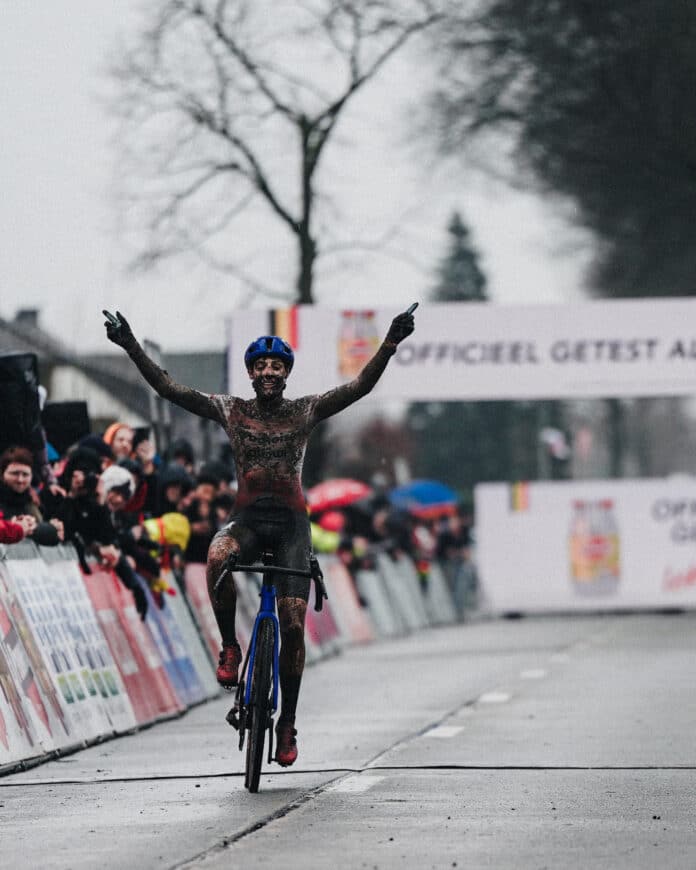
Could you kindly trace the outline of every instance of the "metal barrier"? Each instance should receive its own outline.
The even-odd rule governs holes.
[[[204,565],[188,564],[182,579],[168,570],[162,573],[174,593],[158,605],[143,582],[150,606],[144,622],[136,610],[132,596],[112,571],[94,564],[88,574],[82,572],[73,547],[40,548],[27,541],[7,547],[0,545],[0,773],[27,766],[176,715],[219,693],[215,675],[220,637],[207,593]],[[411,560],[379,555],[374,571],[359,571],[354,578],[336,556],[320,557],[330,598],[320,613],[308,606],[305,635],[308,664],[337,653],[343,646],[398,636],[432,624],[454,621],[456,615],[443,575],[436,570],[423,585]],[[259,576],[237,574],[237,631],[243,647],[247,642],[258,607]]]

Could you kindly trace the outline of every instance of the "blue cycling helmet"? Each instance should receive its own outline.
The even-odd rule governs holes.
[[[290,345],[278,336],[261,336],[249,345],[245,353],[244,358],[245,365],[247,369],[251,368],[253,364],[258,358],[266,356],[271,356],[280,358],[286,365],[289,373],[292,369],[294,362],[294,353]]]

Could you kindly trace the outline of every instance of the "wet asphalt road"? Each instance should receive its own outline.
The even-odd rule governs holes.
[[[266,768],[258,795],[245,792],[235,732],[223,721],[230,702],[225,697],[192,710],[183,717],[0,780],[0,866],[69,870],[196,867],[371,868],[607,868],[695,868],[696,852],[696,613],[533,618],[477,622],[426,631],[402,639],[349,650],[306,671],[298,719],[300,757],[294,769]]]

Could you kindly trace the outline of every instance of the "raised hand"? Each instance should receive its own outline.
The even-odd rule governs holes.
[[[395,317],[392,322],[389,329],[385,340],[385,344],[395,347],[397,345],[411,334],[415,328],[413,313],[419,303],[414,303],[405,311]]]
[[[109,340],[127,350],[135,341],[135,338],[129,325],[126,319],[121,313],[117,311],[115,316],[106,310],[102,310],[106,318],[105,324],[107,336]]]

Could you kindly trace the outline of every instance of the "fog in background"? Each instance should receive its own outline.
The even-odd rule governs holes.
[[[104,73],[120,34],[134,26],[134,0],[78,0],[48,4],[39,0],[3,0],[0,35],[3,123],[0,276],[0,316],[10,319],[18,308],[41,308],[41,325],[71,345],[90,350],[107,350],[100,308],[118,308],[128,315],[137,335],[153,338],[169,349],[223,348],[225,339],[224,322],[244,295],[237,280],[205,269],[190,257],[181,257],[151,273],[134,275],[125,268],[134,251],[124,234],[116,200],[119,165],[114,120],[106,110],[112,84]],[[466,178],[454,166],[436,164],[425,143],[415,143],[407,121],[420,100],[403,72],[418,61],[412,52],[392,62],[376,82],[357,97],[327,153],[342,172],[336,203],[338,218],[378,236],[393,224],[399,226],[403,257],[362,256],[343,268],[337,263],[319,273],[315,294],[320,304],[341,306],[392,305],[423,298],[434,281],[434,269],[445,248],[447,221],[456,208],[470,225],[493,302],[506,304],[560,302],[581,299],[583,271],[589,257],[589,240],[563,223],[554,204],[472,173]],[[270,218],[267,225],[249,222],[246,235],[229,241],[275,276],[287,269],[288,302],[293,296],[295,273],[293,250],[282,230]],[[280,302],[258,296],[251,304],[266,307]]]

